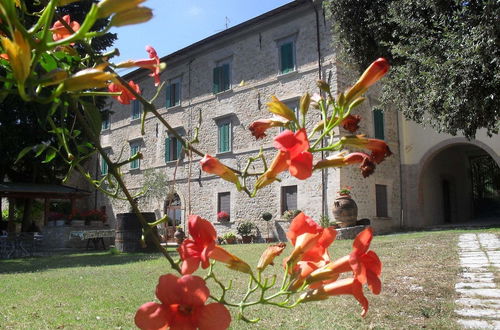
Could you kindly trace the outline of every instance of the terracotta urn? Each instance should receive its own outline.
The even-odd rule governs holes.
[[[348,195],[341,195],[335,199],[333,207],[333,215],[336,221],[341,228],[350,227],[356,225],[358,210],[357,205],[353,199]]]

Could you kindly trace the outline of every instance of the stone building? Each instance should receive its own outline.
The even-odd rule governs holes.
[[[266,232],[265,224],[261,219],[262,212],[270,212],[277,221],[287,209],[301,209],[318,221],[322,213],[332,218],[332,204],[340,187],[352,186],[352,195],[359,207],[359,218],[369,218],[377,232],[390,231],[405,225],[415,227],[429,223],[415,218],[410,222],[404,222],[409,217],[420,217],[419,203],[414,203],[414,196],[432,188],[428,183],[414,183],[427,180],[422,163],[429,162],[429,156],[421,156],[435,143],[417,139],[419,127],[412,130],[412,124],[404,122],[397,112],[382,108],[377,100],[376,89],[368,94],[367,101],[355,111],[363,117],[360,131],[371,137],[383,138],[394,154],[377,167],[374,174],[364,180],[357,166],[314,172],[310,179],[301,181],[284,173],[281,181],[264,188],[253,199],[238,191],[234,185],[201,171],[199,164],[200,157],[183,152],[175,137],[170,136],[159,120],[148,114],[145,124],[145,134],[141,136],[140,117],[142,109],[137,101],[128,106],[113,101],[110,116],[104,121],[101,141],[112,159],[124,159],[140,150],[145,158],[123,167],[123,174],[128,186],[137,192],[143,188],[145,181],[156,181],[156,193],[148,198],[139,199],[142,210],[155,212],[158,218],[166,212],[184,223],[188,214],[197,214],[215,222],[217,213],[222,210],[230,213],[230,224],[217,229],[221,231],[234,230],[237,223],[243,220],[253,220],[262,234]],[[169,66],[160,76],[165,85],[153,102],[162,116],[181,136],[192,137],[199,124],[199,149],[222,160],[227,165],[241,169],[245,166],[248,157],[256,155],[261,147],[269,160],[273,157],[272,137],[280,130],[273,127],[266,138],[256,141],[247,128],[253,120],[270,117],[266,105],[273,94],[292,108],[296,108],[299,98],[306,92],[317,93],[316,81],[320,78],[330,81],[334,93],[345,90],[357,78],[349,75],[342,64],[338,62],[332,43],[330,24],[325,18],[320,2],[297,0],[207,38],[162,58]],[[147,70],[140,69],[125,75],[125,79],[134,81],[140,85],[144,96],[149,99],[155,95],[156,90]],[[111,220],[117,213],[129,211],[126,203],[99,196],[97,205],[106,205]],[[488,150],[499,165],[498,149],[491,145]],[[309,126],[315,125],[319,117],[311,116]],[[101,170],[106,172],[106,164],[101,164]],[[471,144],[460,139],[460,145]]]

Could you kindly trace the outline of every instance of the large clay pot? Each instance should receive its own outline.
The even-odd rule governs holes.
[[[354,200],[348,196],[340,196],[335,199],[333,209],[333,214],[336,221],[340,224],[338,225],[342,228],[348,227],[356,225],[358,209],[356,204]]]
[[[174,236],[178,245],[182,244],[186,236],[184,231],[183,230],[178,228],[175,232],[174,235]]]

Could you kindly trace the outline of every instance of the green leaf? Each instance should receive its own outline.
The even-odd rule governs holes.
[[[15,163],[16,163],[25,156],[28,152],[32,150],[34,148],[31,146],[27,146],[29,147],[26,147],[22,150],[20,151],[16,160],[15,159]]]
[[[36,154],[35,157],[41,156],[40,155],[47,149],[48,145],[44,144],[40,144],[36,146],[35,147]]]
[[[46,72],[50,72],[56,69],[57,67],[57,63],[53,57],[50,54],[46,53],[42,53],[41,58],[39,62],[41,66],[45,69]]]
[[[57,150],[51,147],[46,153],[46,156],[44,161],[41,162],[44,163],[48,163],[52,161],[55,157],[57,154]]]

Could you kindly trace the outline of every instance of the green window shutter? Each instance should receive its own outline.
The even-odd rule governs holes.
[[[230,151],[230,138],[229,134],[230,124],[226,123],[219,126],[219,152],[225,152]]]
[[[102,175],[106,175],[108,172],[108,165],[104,159],[102,157],[101,159],[101,173]]]
[[[135,169],[139,168],[140,164],[140,160],[139,159],[135,159],[130,163],[130,167],[131,169]],[[132,146],[131,147],[131,157],[138,153],[139,151],[139,147],[138,145],[134,145]]]
[[[215,67],[213,70],[213,93],[215,94],[220,92],[221,91],[220,86],[221,88],[220,74],[221,76],[221,67]]]
[[[293,48],[293,42],[289,42],[282,45],[281,46],[281,73],[286,73],[290,72],[294,70]]]
[[[171,92],[172,86],[170,83],[166,88],[166,107],[171,107],[173,104],[171,96]]]
[[[373,109],[374,129],[374,137],[378,139],[384,140],[385,137],[384,132],[384,115],[383,111],[379,109],[375,109],[374,111]]]
[[[165,140],[165,162],[169,162],[171,159],[170,148],[171,138],[169,137],[168,136]]]
[[[181,89],[180,83],[175,83],[173,86],[174,90],[173,97],[174,100],[173,105],[179,105],[180,103],[180,87]]]
[[[176,159],[180,159],[181,158],[182,146],[182,145],[179,140],[176,139]]]
[[[222,90],[228,90],[230,87],[230,65],[226,63],[227,64],[223,64],[222,69]]]

